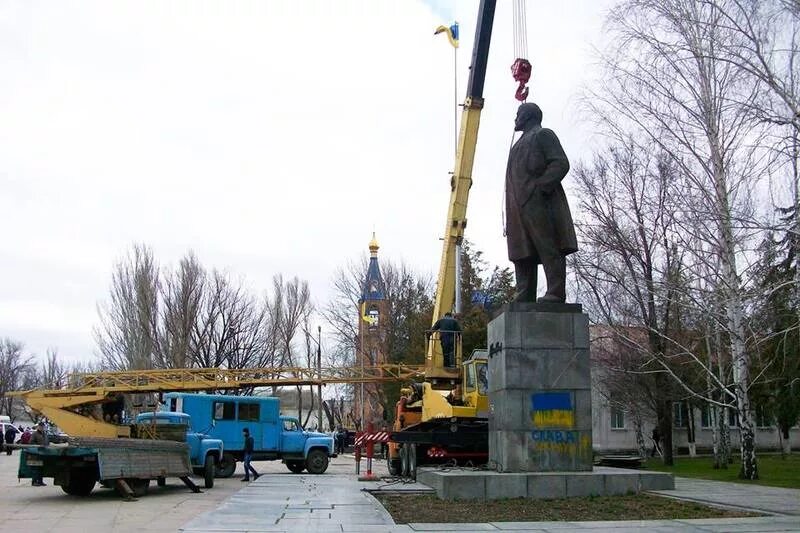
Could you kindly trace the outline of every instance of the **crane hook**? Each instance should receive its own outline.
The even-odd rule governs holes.
[[[518,101],[525,102],[529,93],[529,89],[526,85],[530,79],[532,71],[532,64],[526,59],[517,57],[511,67],[512,76],[516,82],[520,83],[515,93],[515,97]]]

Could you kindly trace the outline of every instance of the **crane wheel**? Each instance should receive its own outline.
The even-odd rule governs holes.
[[[402,477],[408,477],[409,473],[409,449],[407,444],[402,444],[399,450],[400,460],[400,464],[399,475]]]
[[[387,468],[390,476],[396,476],[400,475],[402,466],[401,465],[401,460],[397,458],[392,458],[387,452]]]
[[[408,464],[409,468],[408,473],[408,477],[411,479],[416,480],[417,470],[417,444],[410,444],[408,454]]]

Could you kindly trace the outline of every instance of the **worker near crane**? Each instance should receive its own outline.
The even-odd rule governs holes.
[[[254,438],[250,435],[249,428],[243,428],[244,446],[244,463],[245,477],[240,481],[245,482],[250,481],[250,473],[252,473],[254,481],[258,479],[260,475],[251,464],[252,456],[254,449]]]
[[[509,259],[515,264],[516,292],[514,301],[523,302],[563,303],[565,299],[566,273],[566,256],[577,251],[577,241],[569,206],[561,182],[569,170],[569,162],[557,136],[552,130],[542,127],[542,112],[538,105],[524,102],[518,109],[515,122],[515,131],[522,131],[521,137],[511,148],[508,161],[506,177],[506,233]],[[538,264],[542,264],[547,283],[547,293],[537,300],[537,274]]]
[[[43,446],[49,446],[49,439],[44,421],[39,421],[31,437],[30,443],[34,445]],[[32,477],[32,486],[47,486],[44,482],[41,468],[37,468],[35,476]]]
[[[462,330],[460,324],[453,316],[451,312],[446,312],[445,315],[434,323],[432,330],[439,331],[439,336],[443,354],[444,364],[445,367],[455,367],[455,345],[456,335],[460,334]]]

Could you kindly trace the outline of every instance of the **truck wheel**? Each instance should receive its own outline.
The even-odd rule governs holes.
[[[90,494],[94,487],[96,482],[94,477],[87,474],[82,474],[78,475],[74,475],[70,476],[69,483],[61,486],[62,489],[66,494],[76,496],[86,496]]]
[[[303,461],[286,461],[286,465],[289,470],[293,473],[298,474],[302,473],[305,468],[305,465]]]
[[[217,477],[223,478],[227,478],[231,477],[234,473],[236,468],[236,460],[233,455],[228,453],[224,453],[223,455],[216,473]]]
[[[215,472],[215,465],[213,456],[207,455],[205,459],[204,472],[204,486],[208,489],[213,488],[214,484]]]
[[[408,452],[408,467],[409,465],[408,477],[411,479],[416,480],[417,470],[417,444],[410,444]]]
[[[328,457],[325,451],[318,449],[314,449],[309,452],[306,461],[306,468],[310,474],[321,474],[325,472],[328,466]]]
[[[407,444],[402,444],[399,451],[400,459],[400,477],[409,477],[409,448]]]
[[[392,459],[390,454],[387,452],[387,465],[388,471],[390,476],[399,476],[401,469],[401,463],[400,459]]]

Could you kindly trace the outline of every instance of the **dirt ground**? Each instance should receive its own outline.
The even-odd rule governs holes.
[[[647,494],[621,496],[576,498],[557,500],[540,500],[512,499],[481,502],[467,501],[443,501],[432,495],[376,495],[398,524],[413,522],[436,523],[440,522],[471,523],[487,522],[552,521],[641,520],[734,517],[756,516],[760,515],[712,508],[698,503],[680,501]]]

